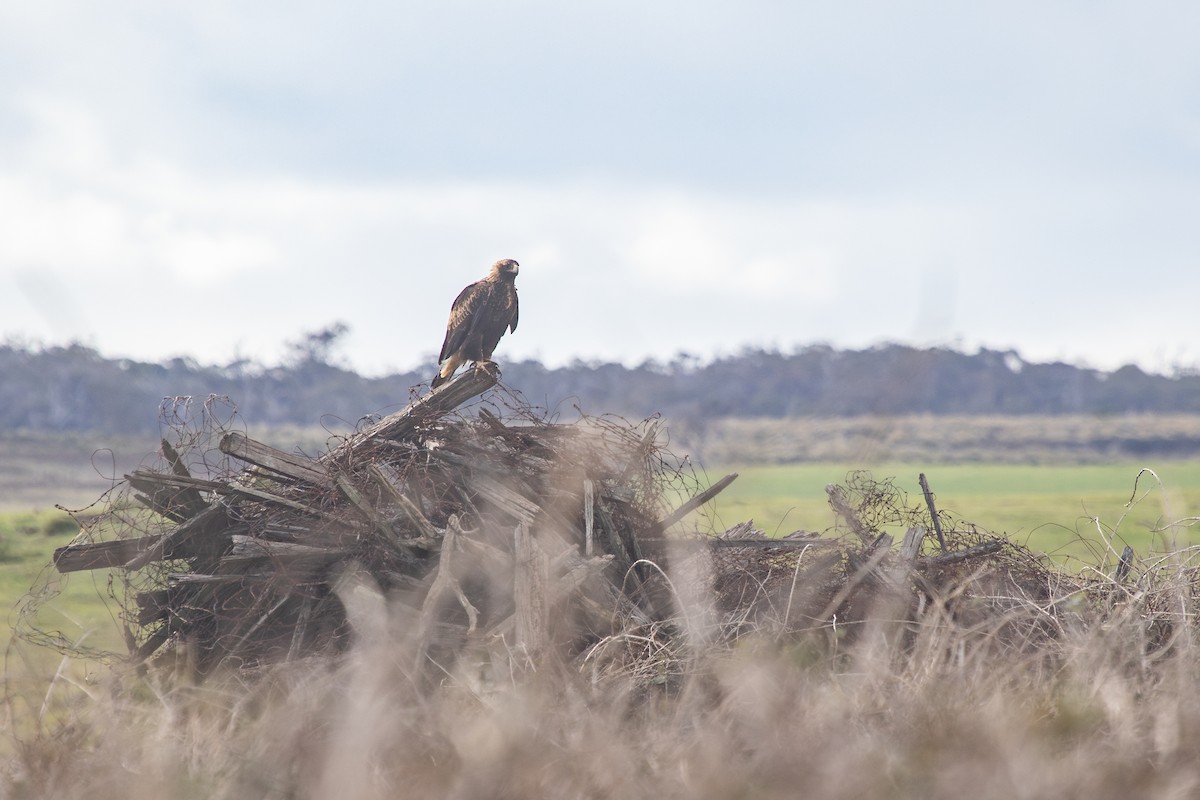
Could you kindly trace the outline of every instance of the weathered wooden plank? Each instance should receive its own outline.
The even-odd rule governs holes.
[[[470,486],[482,496],[502,511],[518,521],[529,523],[542,511],[540,505],[506,486],[490,476],[485,474],[477,473],[471,477]]]
[[[924,473],[919,473],[919,484],[921,488],[932,519],[932,523],[939,545],[941,551],[944,555],[947,550],[945,541],[937,509],[935,505],[934,496],[930,488]]]
[[[1003,548],[1005,542],[994,540],[959,550],[918,559],[916,563],[918,568],[926,568],[950,565],[958,562],[991,554],[996,552]]]
[[[902,562],[911,565],[917,558],[920,552],[921,545],[926,533],[926,529],[921,526],[912,526],[907,531],[900,550],[900,558]]]
[[[158,539],[153,545],[132,558],[123,567],[128,570],[137,570],[153,562],[172,556],[176,550],[196,537],[206,535],[218,529],[227,519],[226,507],[220,503],[213,503],[195,516],[189,519]]]
[[[363,431],[352,436],[321,458],[322,463],[339,462],[364,444],[377,439],[400,439],[412,432],[421,422],[441,416],[495,385],[500,376],[499,369],[492,361],[477,364],[433,391],[415,400],[405,408],[368,427]]]
[[[693,511],[712,499],[731,484],[739,476],[736,472],[727,475],[706,489],[682,504],[673,512],[653,526],[651,533],[665,531]]]
[[[228,485],[224,482],[202,479],[186,476],[158,472],[150,470],[138,470],[130,474],[125,474],[125,479],[136,488],[163,487],[181,492],[193,493],[200,490],[218,492],[223,490]]]
[[[168,462],[174,474],[181,477],[192,478],[190,471],[184,462],[181,456],[166,439],[160,439],[160,448],[163,456]],[[187,511],[186,516],[192,516],[202,511],[206,503],[198,490],[184,489],[177,498],[185,504]]]
[[[477,625],[479,612],[467,597],[455,573],[454,561],[455,555],[460,549],[459,541],[463,533],[456,514],[449,518],[438,561],[430,587],[422,604],[418,626],[418,642],[417,665],[422,666],[432,640],[429,633],[440,620],[440,605],[445,594],[452,593],[456,598],[468,617],[468,633],[473,633]]]
[[[123,476],[135,491],[135,499],[159,515],[177,522],[181,522],[201,511],[205,503],[194,484],[180,483],[186,479],[180,476],[145,470],[140,470]],[[199,499],[199,509],[195,502]]]
[[[362,493],[346,474],[341,474],[334,480],[338,489],[358,512],[372,525],[389,540],[397,538],[388,521]]]
[[[232,535],[231,546],[228,555],[222,559],[223,563],[238,559],[265,558],[276,560],[335,559],[351,552],[349,548],[328,547],[292,542],[272,541],[253,536],[241,535]]]
[[[523,522],[514,529],[514,585],[513,590],[516,645],[533,664],[544,650],[549,639],[547,593],[548,563],[546,554],[530,531],[528,525]]]
[[[167,588],[138,593],[136,599],[138,610],[136,621],[139,626],[146,626],[169,617],[171,592]]]
[[[708,538],[699,540],[680,540],[685,543],[693,542],[717,549],[730,548],[745,548],[758,549],[781,548],[802,549],[808,547],[821,547],[834,546],[838,544],[837,539],[827,539],[815,538],[809,539],[761,538],[744,538],[732,539]]]
[[[584,555],[589,558],[593,556],[594,550],[594,485],[592,480],[586,478],[583,482],[584,492],[584,508],[585,542]]]
[[[238,495],[282,506],[311,516],[322,517],[329,516],[324,510],[268,492],[250,487],[230,484],[224,488],[224,493]]]
[[[660,422],[656,419],[649,423],[646,432],[634,453],[624,467],[617,481],[618,484],[624,484],[632,472],[640,466],[656,440]]]
[[[857,512],[850,504],[844,488],[835,484],[830,484],[825,487],[829,503],[834,512],[846,522],[852,531],[860,540],[864,544],[869,544],[875,534],[859,517]]]
[[[282,451],[252,439],[238,432],[231,432],[224,435],[218,445],[221,452],[246,462],[251,463],[284,477],[324,487],[330,487],[332,482],[325,466],[318,461]]]
[[[128,561],[157,544],[161,536],[154,535],[139,538],[69,545],[55,549],[53,556],[53,564],[60,573],[118,567],[124,566]]]

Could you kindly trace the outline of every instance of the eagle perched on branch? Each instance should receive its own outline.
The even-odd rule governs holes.
[[[506,329],[515,332],[518,322],[518,299],[515,282],[519,269],[518,261],[503,258],[495,263],[487,277],[465,287],[452,304],[446,333],[439,357],[440,370],[431,383],[431,388],[435,389],[450,378],[458,367],[467,361],[490,361],[493,352]]]

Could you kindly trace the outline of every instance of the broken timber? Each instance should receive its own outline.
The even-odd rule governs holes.
[[[841,541],[799,533],[772,540],[746,522],[715,538],[694,538],[678,532],[679,523],[737,479],[732,473],[668,510],[662,457],[655,457],[656,420],[640,430],[551,424],[528,416],[513,424],[484,409],[468,418],[459,406],[494,386],[499,376],[493,364],[474,367],[317,457],[285,452],[235,432],[219,437],[218,450],[246,467],[210,477],[192,476],[183,454],[164,441],[162,471],[138,470],[126,476],[130,490],[148,511],[111,513],[108,530],[117,522],[117,539],[69,545],[54,552],[59,572],[116,568],[127,573],[129,650],[135,662],[162,651],[182,653],[202,673],[227,660],[243,666],[339,650],[352,641],[352,616],[344,604],[348,573],[363,577],[354,585],[413,612],[418,668],[442,668],[468,645],[518,656],[534,666],[538,655],[559,646],[584,648],[625,628],[666,624],[678,612],[667,578],[667,555],[676,550],[713,561],[761,559],[769,571],[787,563],[794,586],[802,564],[824,569],[844,563],[848,571],[840,592],[820,596],[822,621],[854,604],[854,594],[893,575],[892,583],[905,585],[948,574],[946,567],[999,550],[995,542],[920,558],[921,532],[910,531],[895,569],[890,537],[865,525],[840,491],[830,493],[831,502],[866,547],[855,553]]]
[[[361,569],[388,595],[419,610],[420,659],[441,665],[446,647],[462,638],[503,639],[528,659],[564,637],[609,635],[622,624],[651,625],[669,611],[644,560],[663,560],[666,546],[654,537],[723,489],[732,477],[687,502],[658,522],[628,482],[644,479],[655,428],[639,437],[535,422],[513,425],[484,410],[474,419],[446,415],[496,384],[498,371],[488,363],[467,371],[316,457],[286,452],[234,431],[219,437],[218,451],[247,465],[224,476],[194,477],[179,451],[163,442],[164,470],[137,470],[125,479],[157,521],[115,540],[74,544],[56,551],[54,563],[61,572],[119,567],[129,574],[148,568],[132,597],[127,623],[140,629],[128,642],[135,661],[178,647],[201,672],[232,656],[241,664],[297,656],[346,641],[347,619],[337,595],[345,569]],[[579,475],[566,490],[562,478]]]

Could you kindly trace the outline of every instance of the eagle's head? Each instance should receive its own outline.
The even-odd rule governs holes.
[[[519,266],[518,262],[512,259],[503,259],[498,261],[493,265],[491,273],[492,277],[514,279],[518,274],[519,270]]]

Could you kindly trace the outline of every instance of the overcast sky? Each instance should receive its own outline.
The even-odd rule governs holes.
[[[1016,349],[1028,360],[1066,359],[1106,368],[1133,361],[1153,370],[1200,362],[1200,4],[1077,2],[513,2],[61,2],[0,3],[0,337],[51,344],[80,340],[108,355],[154,360],[185,354],[213,364],[241,357],[277,362],[285,341],[340,320],[351,327],[339,356],[371,374],[432,364],[455,293],[503,256],[520,260],[521,327],[502,342],[496,358],[640,360],[736,352],[745,345],[790,348],[818,342],[857,347],[891,341]]]

